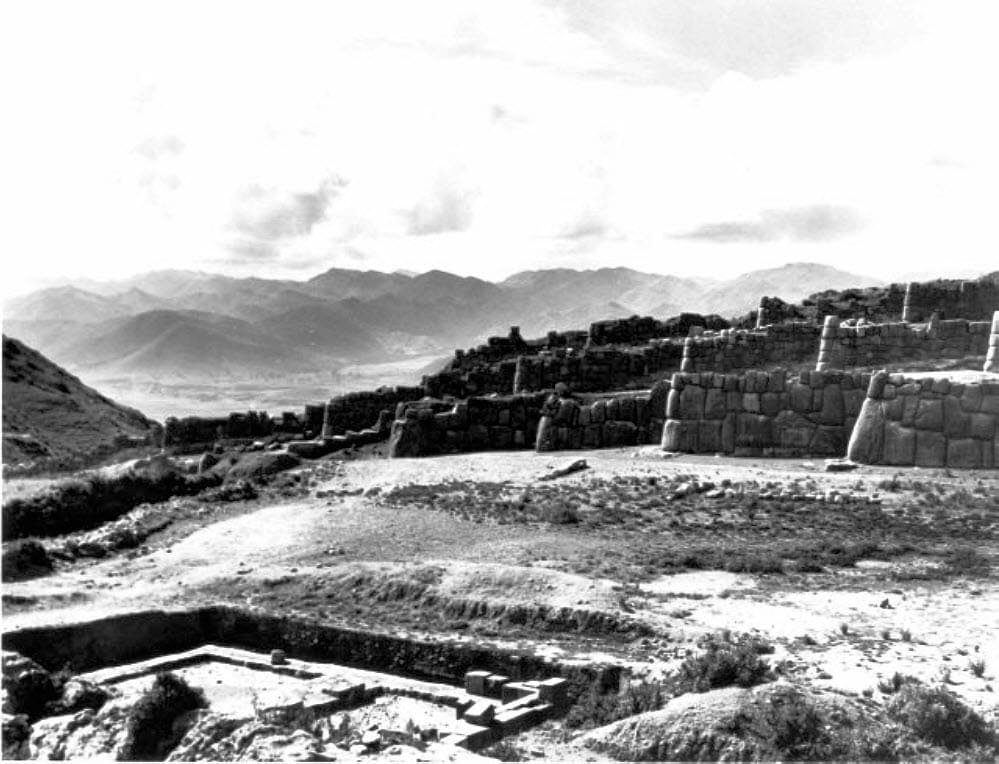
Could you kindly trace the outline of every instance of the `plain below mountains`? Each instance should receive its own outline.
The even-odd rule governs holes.
[[[157,271],[114,282],[88,282],[33,292],[5,303],[4,330],[40,349],[45,355],[92,380],[141,378],[182,382],[274,377],[297,373],[327,373],[351,365],[380,363],[418,356],[449,355],[455,347],[467,347],[517,324],[525,337],[541,336],[551,329],[586,329],[592,321],[640,314],[664,318],[685,311],[737,316],[754,309],[764,294],[795,302],[820,290],[872,286],[876,280],[817,264],[799,263],[750,273],[728,280],[692,279],[612,267],[595,270],[558,269],[520,272],[498,283],[436,271],[418,274],[332,269],[305,281],[241,278],[187,271]]]
[[[160,426],[136,410],[119,405],[88,386],[32,348],[3,335],[3,378],[2,401],[3,457],[4,464],[55,458],[70,459],[93,457],[133,443],[156,439]]]

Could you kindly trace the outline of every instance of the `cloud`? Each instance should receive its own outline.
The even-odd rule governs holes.
[[[275,260],[280,256],[280,251],[273,243],[254,239],[233,237],[226,242],[226,254],[218,258],[219,262],[228,264],[265,263]]]
[[[585,212],[577,219],[559,232],[558,238],[572,240],[598,238],[605,236],[609,230],[607,224],[598,216],[590,212]]]
[[[474,202],[477,195],[477,191],[465,189],[460,185],[441,182],[430,196],[422,200],[405,213],[407,234],[419,236],[468,230],[472,223],[474,216]]]
[[[241,190],[229,227],[236,232],[259,240],[272,241],[306,235],[324,218],[329,205],[340,193],[346,182],[337,176],[332,176],[323,181],[314,191],[292,193],[255,184],[247,186]]]
[[[185,142],[175,135],[169,134],[165,135],[149,137],[135,146],[135,152],[147,160],[154,161],[162,157],[171,158],[179,156],[185,150]]]
[[[821,242],[835,240],[861,231],[865,225],[864,219],[853,207],[819,204],[792,208],[763,210],[756,221],[723,221],[706,223],[675,238],[718,243],[744,243],[788,240],[796,242]]]

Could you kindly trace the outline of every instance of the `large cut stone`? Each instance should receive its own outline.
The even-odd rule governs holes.
[[[883,455],[885,418],[881,401],[873,398],[866,398],[850,438],[847,449],[847,455],[850,460],[866,464],[879,464]]]
[[[950,439],[947,444],[947,467],[975,469],[982,466],[980,441],[970,438]]]
[[[887,422],[884,431],[884,440],[883,463],[891,465],[903,465],[910,466],[915,463],[916,433],[914,429],[906,427],[896,422]]]
[[[914,419],[914,425],[917,429],[926,430],[942,431],[944,422],[943,411],[943,401],[938,398],[921,398]]]
[[[946,440],[942,433],[925,430],[919,430],[917,433],[915,465],[923,467],[943,467],[946,459]]]

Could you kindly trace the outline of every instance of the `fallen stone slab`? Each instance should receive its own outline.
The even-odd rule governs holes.
[[[557,469],[539,478],[539,480],[545,481],[557,479],[584,470],[589,469],[589,465],[584,458],[573,462],[565,468]]]

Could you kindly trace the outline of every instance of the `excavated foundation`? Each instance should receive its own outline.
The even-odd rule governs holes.
[[[435,723],[443,741],[475,750],[563,711],[582,691],[613,692],[620,687],[621,667],[559,662],[526,653],[457,641],[432,641],[405,636],[367,632],[319,622],[217,606],[191,610],[131,612],[73,624],[24,627],[4,634],[4,647],[30,657],[49,670],[67,669],[102,684],[141,687],[161,671],[174,671],[206,691],[212,706],[238,715],[261,714],[287,721],[313,721],[325,714],[389,701],[422,704],[415,712],[428,718],[450,718],[453,723]],[[281,660],[268,659],[277,652]]]

